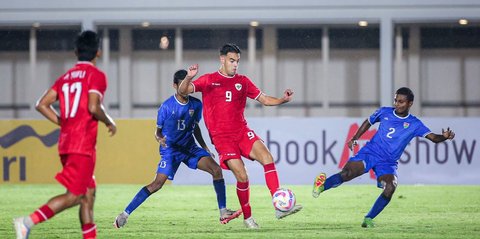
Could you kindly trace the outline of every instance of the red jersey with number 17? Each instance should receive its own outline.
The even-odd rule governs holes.
[[[63,75],[57,79],[51,89],[56,91],[59,103],[60,111],[60,133],[58,149],[60,154],[79,154],[94,155],[97,135],[98,122],[88,110],[88,101],[89,93],[94,93],[99,94],[102,100],[107,87],[107,82],[105,74],[97,68],[90,62],[81,61]]]
[[[194,92],[202,92],[203,108],[203,113],[206,126],[208,129],[211,137],[228,134],[234,134],[243,129],[247,124],[244,115],[247,97],[253,99],[257,99],[262,93],[258,87],[246,76],[237,74],[231,77],[223,75],[219,72],[212,73],[203,75],[196,80],[192,82],[194,88]]]

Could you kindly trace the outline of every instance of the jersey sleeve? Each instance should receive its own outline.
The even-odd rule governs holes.
[[[158,110],[157,115],[157,128],[163,128],[164,123],[167,117],[168,106],[164,102],[160,107]]]
[[[89,86],[88,92],[91,93],[96,93],[98,94],[103,98],[105,92],[107,87],[107,82],[106,75],[102,72],[96,72],[92,74]]]
[[[199,123],[202,117],[202,107],[203,107],[201,102],[199,100],[195,110],[197,111],[195,112],[198,112],[196,117],[195,119],[196,123]]]
[[[60,85],[58,78],[51,87],[50,89],[54,90],[54,91],[58,92],[60,91],[59,87],[59,83]]]
[[[383,109],[385,108],[380,108],[378,109],[371,115],[370,116],[368,119],[368,120],[371,125],[375,124],[375,123],[380,121],[381,115],[383,113]]]
[[[427,126],[425,126],[419,119],[418,124],[418,126],[415,131],[415,136],[418,136],[425,137],[432,132],[431,131]]]
[[[194,88],[194,92],[203,92],[206,88],[208,77],[210,75],[206,74],[199,77],[199,78],[193,81],[192,80],[192,84]]]
[[[260,96],[261,92],[261,91],[249,78],[245,76],[245,79],[247,87],[247,97],[251,98],[252,99],[256,99]]]

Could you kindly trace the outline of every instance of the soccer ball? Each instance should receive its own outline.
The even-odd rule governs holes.
[[[277,210],[285,212],[290,210],[294,207],[296,203],[296,199],[294,193],[289,189],[285,189],[281,188],[276,191],[273,195],[272,200],[273,205]]]

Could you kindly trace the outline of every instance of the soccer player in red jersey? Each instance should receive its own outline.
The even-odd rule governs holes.
[[[196,81],[191,81],[198,72],[198,64],[189,67],[188,74],[179,87],[179,93],[186,94],[197,92],[202,92],[204,120],[213,143],[220,157],[220,164],[222,168],[231,170],[237,179],[237,194],[244,216],[244,223],[247,228],[259,228],[252,215],[249,200],[249,181],[242,157],[259,162],[264,168],[266,183],[272,196],[279,187],[279,181],[274,162],[273,157],[261,139],[248,126],[244,116],[247,97],[256,100],[266,106],[274,106],[289,102],[294,92],[289,89],[285,90],[283,97],[279,98],[266,95],[246,76],[237,74],[241,50],[234,44],[226,44],[220,50],[220,60],[221,66],[218,71],[200,76]],[[279,219],[302,210],[302,205],[297,205],[289,211],[285,212],[277,210],[275,216]]]
[[[17,239],[28,238],[30,230],[33,226],[49,219],[58,213],[73,206],[80,205],[79,216],[84,239],[96,239],[96,226],[93,219],[93,208],[95,196],[96,184],[94,177],[94,170],[96,158],[96,144],[98,121],[104,122],[111,136],[117,132],[115,123],[105,110],[102,103],[103,97],[107,87],[106,75],[95,66],[96,60],[100,55],[99,45],[100,41],[98,35],[92,31],[84,31],[77,38],[75,43],[76,47],[75,51],[78,61],[76,65],[56,80],[53,85],[37,102],[36,109],[50,121],[60,126],[58,149],[63,169],[54,177],[68,190],[63,194],[57,195],[35,211],[31,215],[14,219],[14,223]],[[51,105],[59,100],[60,115]]]

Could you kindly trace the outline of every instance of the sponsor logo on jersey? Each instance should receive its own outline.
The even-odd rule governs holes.
[[[236,91],[240,91],[242,89],[242,85],[240,83],[236,83],[235,86],[235,88],[238,90]]]
[[[220,86],[222,84],[214,82],[210,85],[216,86]]]

